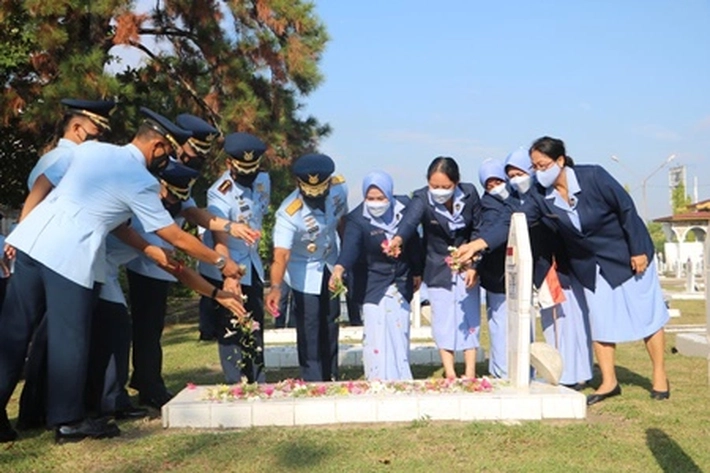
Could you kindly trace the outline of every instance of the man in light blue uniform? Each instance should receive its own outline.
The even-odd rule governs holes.
[[[27,182],[28,190],[32,190],[38,178],[53,164],[58,161],[66,158],[76,146],[86,141],[99,139],[105,133],[110,131],[109,115],[115,106],[115,102],[108,100],[89,100],[63,99],[60,103],[66,107],[66,112],[58,128],[61,135],[57,142],[55,147],[42,156],[31,171]]]
[[[132,259],[125,265],[129,288],[129,301],[131,317],[132,360],[133,370],[131,377],[130,386],[139,392],[139,403],[159,409],[174,396],[168,390],[162,376],[162,354],[161,339],[165,321],[169,288],[176,278],[162,269],[152,260],[143,254],[137,258]],[[200,174],[172,159],[165,170],[160,173],[162,203],[178,227],[183,228],[185,220],[181,215],[184,209],[197,206],[190,196],[191,186]],[[173,246],[154,233],[147,231],[138,219],[132,219],[131,226],[147,243],[161,247],[168,251],[174,250]]]
[[[214,262],[229,276],[238,276],[238,267],[178,228],[158,198],[159,185],[152,173],[164,167],[170,154],[191,135],[165,118],[147,109],[141,109],[147,118],[130,144],[121,147],[97,142],[87,142],[76,148],[70,166],[65,170],[58,161],[44,172],[50,180],[55,171],[64,175],[52,194],[38,205],[7,238],[7,243],[17,248],[15,272],[10,281],[0,320],[0,441],[10,441],[17,437],[7,418],[5,408],[18,381],[27,348],[34,326],[46,312],[48,332],[48,373],[50,396],[48,400],[48,424],[56,427],[56,441],[67,441],[115,436],[120,432],[115,424],[86,418],[84,399],[91,316],[94,307],[97,284],[105,278],[105,236],[114,228],[134,215],[150,230],[198,259]]]
[[[271,267],[271,288],[266,300],[267,309],[273,314],[278,314],[281,282],[285,280],[293,291],[294,306],[293,311],[296,321],[298,352],[302,378],[307,381],[326,381],[338,378],[338,326],[337,321],[340,311],[339,299],[330,297],[328,286],[330,275],[338,257],[339,239],[337,231],[340,227],[341,218],[347,213],[347,189],[341,176],[332,176],[335,169],[333,160],[324,154],[308,154],[299,158],[294,164],[292,170],[297,179],[298,187],[283,202],[277,212],[274,230],[274,260]]]
[[[251,382],[265,382],[263,355],[263,329],[264,319],[263,296],[264,269],[258,250],[258,240],[251,244],[222,232],[208,232],[202,238],[207,246],[214,247],[217,252],[227,255],[247,269],[241,280],[242,293],[246,296],[245,308],[259,324],[260,328],[254,332],[254,346],[238,330],[235,334],[230,322],[231,316],[226,310],[216,305],[213,301],[203,297],[200,306],[205,309],[205,315],[212,318],[211,322],[216,327],[220,360],[227,383],[238,383],[243,376]],[[261,231],[263,218],[267,212],[270,200],[270,181],[268,173],[261,171],[261,163],[268,146],[259,139],[249,133],[232,133],[225,137],[224,150],[227,155],[227,169],[207,191],[208,211],[219,217],[232,221],[248,224],[251,229]],[[200,273],[215,285],[222,285],[221,275],[212,265],[200,264]]]
[[[83,142],[98,139],[105,133],[110,131],[109,115],[115,106],[115,102],[108,100],[90,100],[62,99],[61,104],[65,106],[66,110],[58,129],[61,134],[55,147],[42,156],[31,171],[27,182],[28,190],[32,192],[23,206],[21,218],[29,214],[49,193],[59,182],[62,176],[55,172],[51,182],[44,174],[48,168],[58,162],[64,163],[63,167],[68,167],[74,149]],[[46,370],[47,332],[46,319],[42,317],[34,334],[25,369],[25,382],[22,392],[17,427],[21,429],[40,427],[45,424],[46,409]]]

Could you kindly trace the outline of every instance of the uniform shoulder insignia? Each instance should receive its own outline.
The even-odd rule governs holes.
[[[300,198],[296,198],[295,200],[288,205],[286,209],[286,213],[290,216],[293,216],[297,211],[301,209],[302,205],[302,201]]]
[[[345,178],[341,175],[336,175],[331,177],[331,183],[332,185],[336,185],[341,184],[345,182]]]
[[[231,188],[233,183],[229,180],[225,180],[219,185],[218,189],[222,194],[226,194]]]

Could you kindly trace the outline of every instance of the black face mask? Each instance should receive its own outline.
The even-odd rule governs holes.
[[[83,128],[85,135],[84,140],[85,141],[83,142],[96,140],[96,141],[100,140],[102,136],[102,132],[100,130],[99,132],[95,134],[90,134],[82,125],[82,130]]]
[[[323,194],[314,197],[310,196],[307,196],[301,192],[301,195],[305,204],[313,209],[318,209],[325,212],[325,207],[326,199],[330,191],[326,190]]]
[[[233,172],[231,174],[233,180],[239,185],[246,188],[251,188],[259,172],[257,172],[250,174],[240,174]]]
[[[166,199],[161,199],[162,203],[165,209],[168,211],[172,218],[177,217],[180,213],[182,209],[182,201],[177,201],[173,203],[170,202]]]
[[[201,157],[197,156],[193,157],[190,157],[185,154],[183,154],[180,160],[184,165],[192,169],[200,172],[206,160]]]

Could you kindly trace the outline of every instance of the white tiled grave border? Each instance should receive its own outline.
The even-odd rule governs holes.
[[[192,389],[184,389],[162,408],[163,428],[182,428],[186,427],[218,429],[263,426],[295,426],[352,423],[407,422],[416,420],[493,421],[560,419],[586,419],[586,397],[582,394],[561,386],[555,386],[533,381],[528,389],[516,389],[507,385],[494,387],[493,391],[476,393],[382,394],[303,398],[242,400],[221,402],[204,400],[208,386],[198,386]]]

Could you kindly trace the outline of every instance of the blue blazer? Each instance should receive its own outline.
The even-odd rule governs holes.
[[[415,191],[398,231],[398,235],[406,242],[417,233],[417,228],[421,224],[423,228],[423,246],[425,250],[425,258],[423,280],[429,287],[442,287],[448,289],[452,287],[451,268],[446,264],[445,259],[449,254],[448,247],[460,245],[478,237],[481,218],[481,205],[477,190],[472,183],[459,183],[459,187],[464,195],[462,201],[464,206],[462,213],[465,225],[461,228],[451,232],[446,218],[437,212],[429,202],[428,195],[428,186]]]
[[[633,201],[626,190],[605,170],[597,165],[578,165],[573,168],[582,192],[576,193],[577,203],[576,209],[581,223],[581,231],[576,229],[569,218],[566,211],[555,206],[554,200],[545,198],[546,190],[538,185],[531,191],[540,213],[536,216],[551,221],[564,242],[572,270],[583,285],[590,290],[594,290],[597,264],[601,269],[601,274],[613,289],[634,276],[630,263],[631,256],[645,254],[650,262],[654,256],[654,247],[646,227],[636,211]]]
[[[395,284],[398,290],[407,301],[411,301],[413,294],[413,276],[420,276],[422,272],[422,252],[420,239],[417,234],[408,240],[404,247],[400,258],[392,258],[384,254],[381,246],[386,237],[384,230],[371,224],[370,220],[363,215],[363,205],[362,203],[346,216],[346,220],[342,248],[337,263],[341,265],[348,271],[352,271],[361,261],[365,262],[366,270],[362,274],[355,274],[356,278],[364,276],[364,294],[363,303],[378,304],[391,284]],[[397,196],[395,198],[405,205],[404,216],[408,211],[409,197]]]
[[[503,201],[485,192],[481,198],[482,212],[482,220],[479,235],[488,245],[476,267],[482,286],[488,291],[494,293],[505,293],[505,266],[507,242],[512,213],[519,207],[511,197]]]

